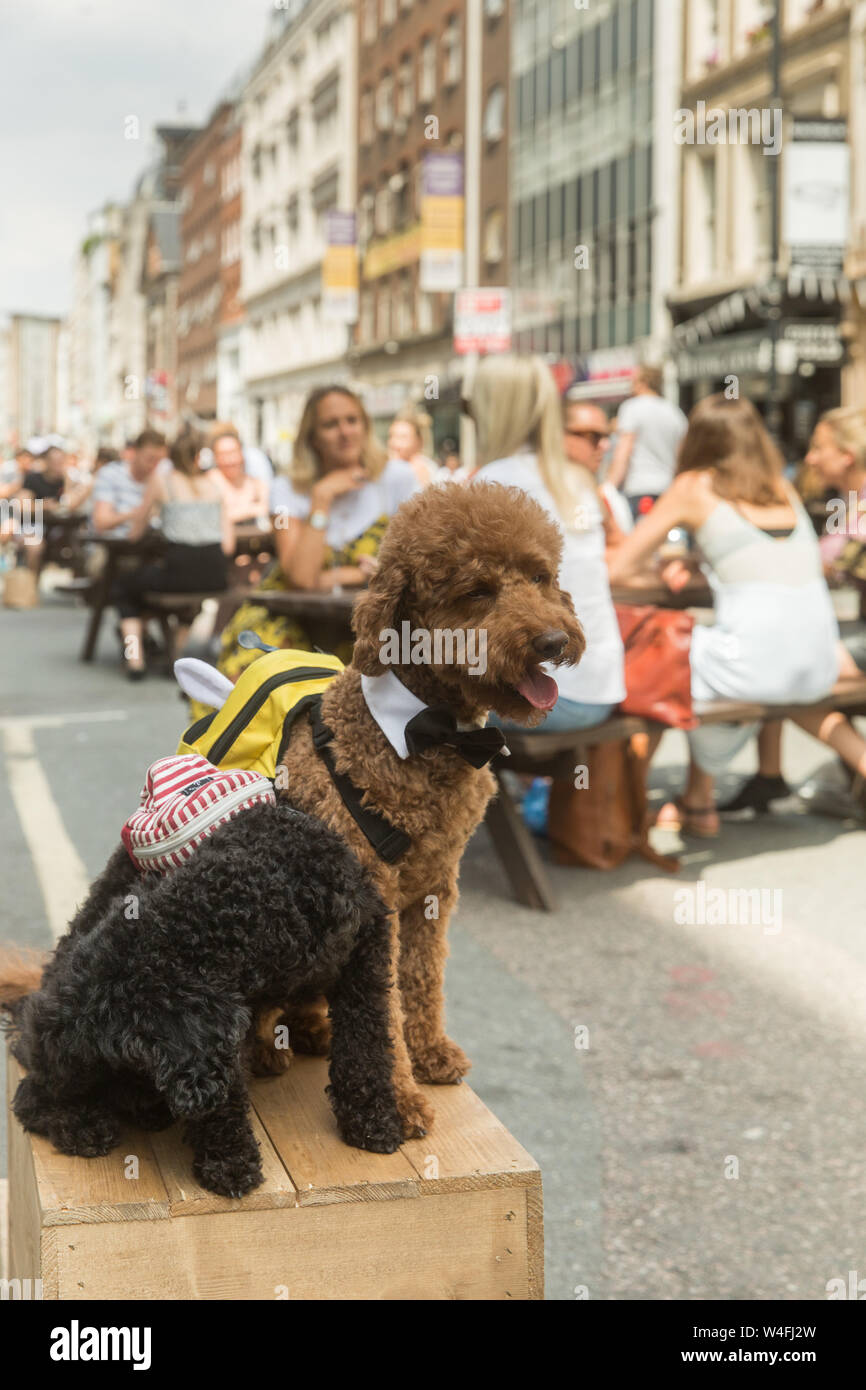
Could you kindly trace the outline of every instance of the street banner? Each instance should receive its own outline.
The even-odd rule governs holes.
[[[331,210],[326,215],[325,228],[327,245],[322,265],[322,315],[324,320],[349,324],[356,323],[358,316],[359,280],[356,214]]]
[[[421,224],[420,289],[424,292],[457,292],[463,283],[464,237],[464,174],[463,155],[456,153],[431,153],[424,156],[422,181]]]
[[[512,339],[511,292],[506,288],[462,289],[455,295],[454,340],[455,354],[463,355],[473,353],[485,354],[509,351]]]
[[[827,274],[841,273],[849,237],[849,207],[850,159],[846,122],[842,120],[798,117],[794,120],[791,139],[786,145],[784,176],[784,239],[791,250],[791,266]]]

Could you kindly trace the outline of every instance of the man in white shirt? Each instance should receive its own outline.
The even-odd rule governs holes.
[[[111,538],[122,538],[128,535],[130,524],[138,516],[149,479],[165,455],[165,440],[161,434],[153,430],[144,430],[134,443],[132,460],[107,463],[96,474],[92,495],[93,508],[91,522],[93,530],[99,535]]]
[[[635,519],[646,513],[673,481],[679,445],[689,425],[683,411],[660,396],[664,377],[660,368],[641,366],[635,370],[632,396],[621,406],[616,423],[618,442],[608,474],[608,481],[624,493]]]

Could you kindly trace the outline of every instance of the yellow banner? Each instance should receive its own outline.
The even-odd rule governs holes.
[[[413,263],[419,259],[421,252],[421,225],[417,224],[405,231],[369,247],[364,260],[363,273],[365,279],[375,279]]]

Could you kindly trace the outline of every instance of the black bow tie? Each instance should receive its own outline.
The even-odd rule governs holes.
[[[408,722],[405,728],[405,739],[409,754],[415,754],[436,746],[449,746],[476,769],[483,767],[507,745],[503,731],[495,727],[458,730],[454,714],[444,706],[431,706],[422,710]]]

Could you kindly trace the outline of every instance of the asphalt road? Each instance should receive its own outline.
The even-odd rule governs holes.
[[[866,1276],[866,1116],[862,1079],[866,1066],[866,939],[863,928],[864,828],[804,814],[791,801],[769,819],[727,825],[719,842],[689,844],[678,880],[634,860],[613,874],[551,868],[562,907],[550,916],[514,904],[483,828],[466,851],[447,985],[449,1030],[474,1059],[471,1084],[541,1164],[544,1176],[548,1299],[824,1299],[828,1279]],[[0,906],[0,938],[48,947],[83,882],[99,871],[137,797],[147,763],[174,748],[185,710],[172,683],[159,677],[131,686],[119,673],[110,623],[94,666],[77,662],[84,614],[64,601],[48,601],[37,612],[0,612]],[[765,890],[766,918],[751,925],[683,925],[681,888]],[[668,734],[653,773],[658,796],[676,787],[686,751],[682,735]],[[825,751],[792,729],[786,735],[786,769],[796,781],[826,760]],[[58,824],[71,851],[35,864],[24,830],[28,817],[48,833]],[[749,771],[755,752],[748,749],[735,766]]]

